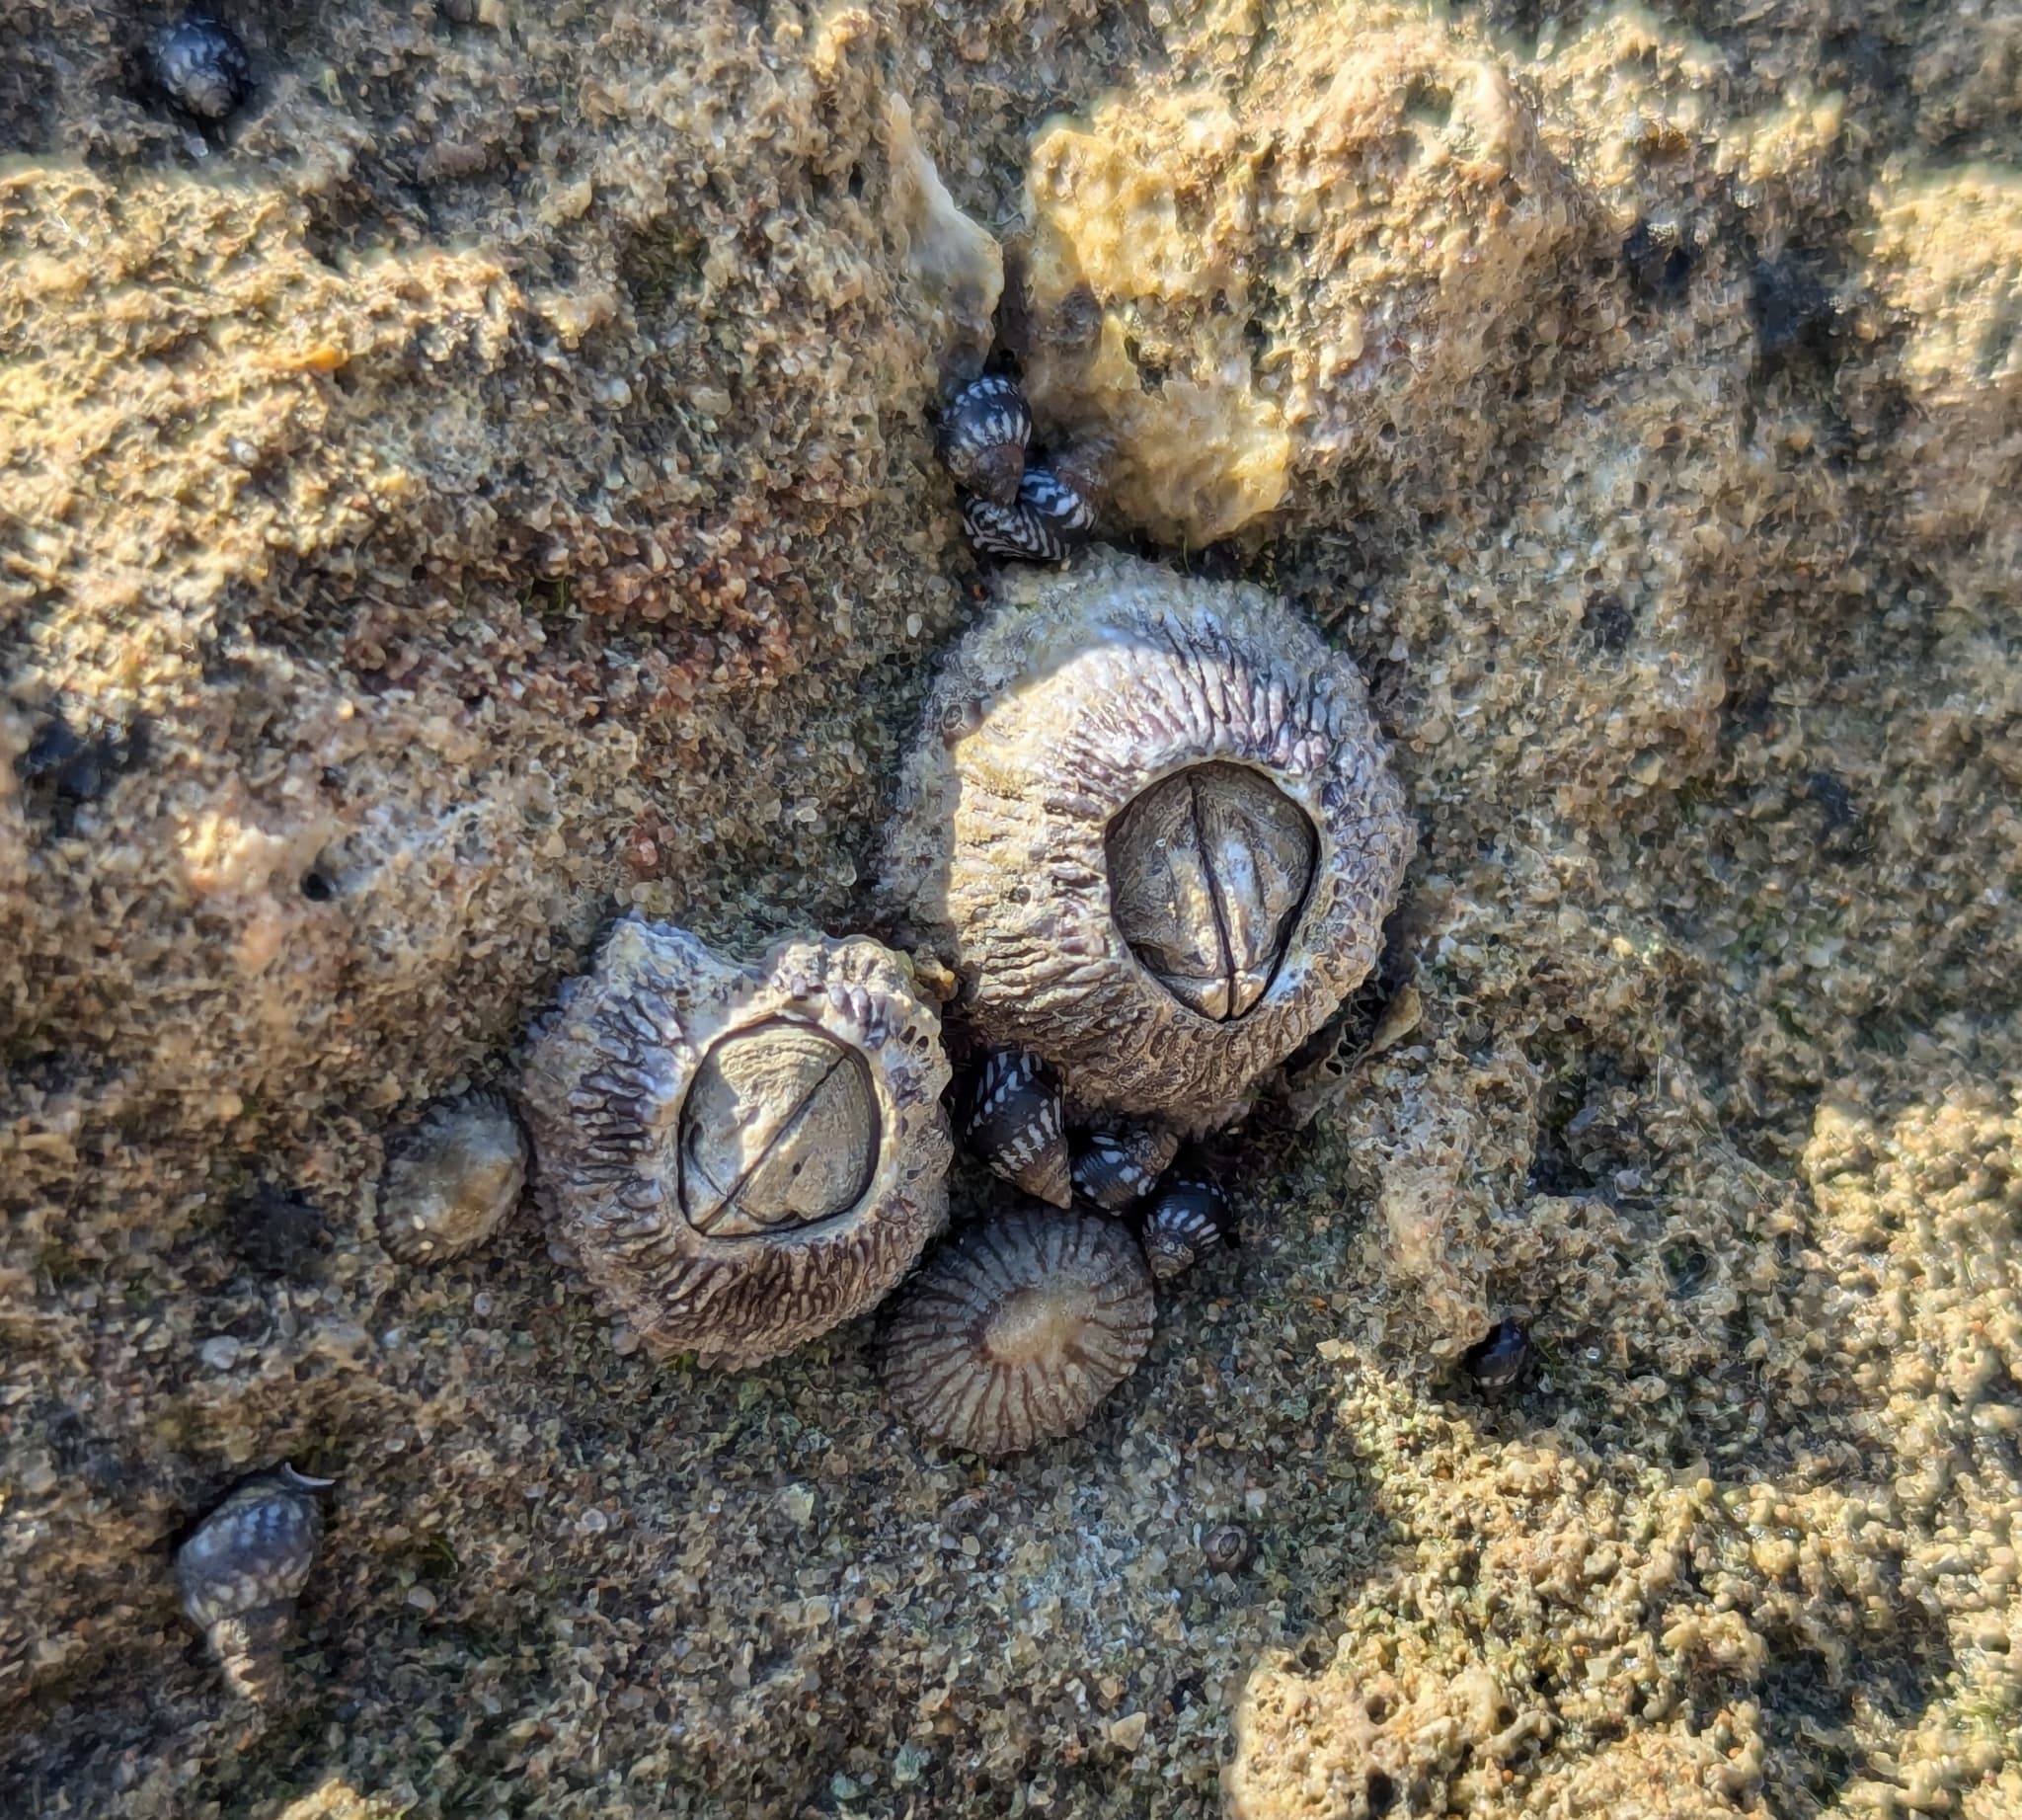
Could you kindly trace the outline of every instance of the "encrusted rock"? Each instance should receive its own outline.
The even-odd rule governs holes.
[[[538,1160],[537,1197],[555,1232],[573,1247],[602,1297],[656,1356],[696,1351],[704,1364],[738,1368],[775,1356],[871,1306],[890,1290],[944,1222],[951,1142],[939,1100],[949,1078],[934,1012],[916,996],[906,963],[867,937],[786,939],[750,966],[722,959],[685,931],[628,918],[608,936],[594,972],[564,989],[563,1003],[532,1041],[521,1088]]]
[[[885,890],[961,982],[960,1009],[990,1043],[1029,1047],[1060,1068],[1071,1107],[1159,1115],[1192,1130],[1219,1123],[1241,1104],[1258,1076],[1295,1049],[1369,971],[1413,842],[1404,804],[1355,668],[1279,600],[1256,589],[1191,579],[1101,549],[1064,576],[1005,575],[993,609],[951,656],[927,702],[923,731],[908,755],[887,853]]]

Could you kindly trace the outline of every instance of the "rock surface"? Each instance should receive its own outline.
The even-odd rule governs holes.
[[[168,10],[25,0],[0,19],[0,1803],[8,1812],[372,1816],[1942,1812],[1992,1820],[2022,1807],[2022,149],[2012,21],[1998,8],[1480,5],[1446,19],[1375,1],[739,8],[337,1],[229,12],[254,89],[218,131],[139,96],[134,53]],[[418,1271],[375,1236],[387,1138],[425,1104],[491,1078],[615,911],[633,907],[752,952],[783,929],[861,927],[863,875],[935,654],[963,626],[974,573],[926,408],[974,361],[1001,271],[1002,342],[1023,359],[1041,442],[1106,444],[1110,537],[1277,588],[1369,675],[1421,831],[1380,983],[1288,1071],[1307,1114],[1227,1139],[1246,1243],[1163,1308],[1143,1366],[1055,1448],[988,1468],[928,1462],[880,1403],[860,1325],[728,1379],[622,1357],[579,1280],[509,1222],[490,1247]],[[275,1460],[339,1478],[291,1638],[297,1704],[258,1731],[176,1613],[175,1543],[232,1483]],[[1529,1381],[1491,1408],[1452,1363],[1498,1317],[1520,1318],[1540,1349]],[[1238,1574],[1209,1572],[1202,1539],[1230,1520],[1255,1552]]]

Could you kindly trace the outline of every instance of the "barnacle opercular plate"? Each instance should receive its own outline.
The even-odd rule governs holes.
[[[1413,843],[1404,804],[1355,667],[1278,598],[1252,587],[1203,582],[1099,548],[1064,575],[1014,571],[996,578],[993,607],[953,653],[929,696],[923,730],[907,756],[886,856],[884,887],[935,956],[961,979],[960,1008],[987,1042],[1030,1048],[1060,1069],[1070,1106],[1156,1115],[1196,1131],[1228,1118],[1261,1075],[1296,1049],[1370,969]]]
[[[870,1306],[897,1282],[945,1221],[950,1139],[940,1101],[949,1077],[936,1015],[917,995],[906,963],[867,937],[787,939],[751,966],[723,959],[686,931],[627,918],[610,933],[592,973],[565,987],[561,1006],[534,1035],[520,1086],[538,1161],[537,1196],[552,1228],[574,1249],[600,1295],[658,1356],[696,1351],[706,1364],[739,1367],[771,1358]]]

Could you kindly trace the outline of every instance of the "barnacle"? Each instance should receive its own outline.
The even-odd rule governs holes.
[[[533,1037],[520,1087],[538,1160],[537,1198],[555,1233],[573,1247],[599,1295],[659,1357],[695,1350],[705,1364],[738,1367],[771,1358],[871,1306],[893,1287],[944,1222],[951,1142],[939,1101],[949,1078],[936,1016],[916,994],[906,963],[870,939],[788,938],[751,966],[721,959],[690,933],[630,918],[607,938],[594,972],[565,987],[562,1005]]]
[[[335,1481],[310,1477],[285,1464],[240,1483],[202,1522],[177,1551],[176,1574],[184,1611],[204,1632],[234,1692],[256,1701],[271,1701],[282,1686],[281,1650],[297,1597],[313,1565],[323,1530],[316,1494]]]
[[[882,884],[928,951],[960,978],[959,1010],[986,1043],[1030,1048],[1059,1068],[1070,1109],[1157,1115],[1194,1131],[1226,1121],[1260,1078],[1315,1031],[1370,969],[1413,843],[1409,821],[1357,671],[1280,600],[1254,588],[1189,579],[1112,551],[1093,550],[1064,575],[1009,570],[996,579],[994,607],[952,654],[928,698],[923,729],[906,756]]]
[[[891,1402],[927,1438],[981,1455],[1008,1454],[1072,1432],[1085,1423],[1103,1398],[1136,1367],[1148,1344],[1155,1312],[1151,1285],[1138,1249],[1120,1224],[1096,1216],[1036,1211],[997,1215],[966,1228],[935,1253],[893,1303],[880,1337],[881,1374]]]
[[[503,1095],[477,1090],[431,1105],[418,1122],[392,1139],[380,1199],[380,1229],[387,1249],[408,1263],[441,1261],[459,1257],[488,1239],[517,1203],[526,1176],[527,1143]]]

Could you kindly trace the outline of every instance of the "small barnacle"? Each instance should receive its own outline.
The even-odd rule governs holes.
[[[880,1336],[880,1372],[891,1402],[926,1438],[986,1456],[1013,1453],[1080,1429],[1109,1391],[1132,1372],[1148,1346],[1155,1311],[1151,1284],[1137,1247],[1117,1223],[1092,1215],[1013,1212],[972,1225],[936,1252],[894,1301]]]
[[[1488,1334],[1463,1354],[1462,1364],[1484,1394],[1494,1398],[1515,1387],[1528,1370],[1535,1354],[1525,1328],[1515,1319],[1505,1318],[1498,1321]]]
[[[287,1464],[242,1482],[208,1515],[177,1551],[176,1574],[184,1612],[203,1630],[233,1690],[244,1698],[267,1703],[278,1694],[282,1684],[281,1648],[298,1595],[311,1570],[322,1536],[322,1518],[315,1494],[336,1481],[309,1477]]]
[[[407,1262],[436,1262],[461,1256],[489,1238],[517,1204],[526,1177],[527,1143],[503,1095],[477,1090],[431,1105],[420,1120],[390,1143],[388,1163],[380,1198],[381,1232],[388,1251]]]
[[[1176,1278],[1217,1247],[1234,1242],[1236,1222],[1222,1187],[1203,1168],[1190,1164],[1175,1170],[1161,1185],[1155,1198],[1142,1217],[1140,1235],[1151,1274],[1162,1283]]]
[[[1041,1200],[1064,1209],[1071,1201],[1070,1165],[1057,1079],[1044,1062],[1026,1050],[992,1050],[964,1081],[959,1114],[960,1136],[993,1172]]]
[[[1123,1120],[1086,1132],[1073,1147],[1072,1182],[1075,1195],[1109,1212],[1123,1212],[1150,1193],[1172,1160],[1179,1147],[1178,1134],[1162,1124],[1146,1120]]]
[[[1009,509],[1018,499],[1032,424],[1025,398],[1016,381],[1005,375],[984,375],[966,386],[949,405],[938,427],[937,445],[942,462],[958,486],[984,500]]]
[[[1253,1551],[1253,1542],[1249,1532],[1241,1525],[1227,1523],[1215,1527],[1203,1538],[1201,1544],[1204,1558],[1210,1571],[1218,1573],[1235,1573],[1247,1564]]]
[[[1005,569],[993,581],[994,606],[946,660],[904,763],[881,883],[894,910],[962,983],[958,1011],[985,1043],[1031,1049],[1058,1068],[1071,1118],[1101,1111],[1158,1117],[1195,1133],[1227,1121],[1265,1075],[1318,1029],[1372,968],[1412,846],[1412,827],[1357,671],[1280,600],[1252,587],[1186,578],[1112,551],[1090,551],[1066,574]]]
[[[1026,468],[1014,503],[1004,506],[982,497],[969,496],[961,502],[965,525],[975,553],[1041,563],[1058,562],[1089,532],[1095,521],[1095,506],[1081,492],[1042,464]]]
[[[608,936],[592,974],[564,988],[560,1006],[535,1033],[522,1072],[521,1096],[538,1163],[536,1198],[555,1234],[575,1251],[602,1300],[656,1357],[696,1351],[705,1365],[742,1367],[773,1357],[873,1306],[899,1280],[946,1219],[946,1170],[953,1149],[940,1102],[949,1077],[937,1024],[904,961],[870,939],[787,938],[750,966],[724,960],[686,931],[626,918]]]
[[[219,124],[244,104],[252,89],[252,68],[244,43],[230,28],[206,13],[193,13],[159,31],[152,42],[150,72],[154,85],[168,102],[191,118],[208,124]]]

